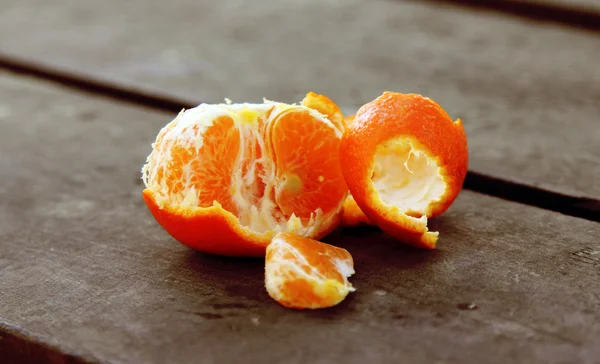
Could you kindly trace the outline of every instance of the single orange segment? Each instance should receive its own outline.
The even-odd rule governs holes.
[[[382,96],[360,108],[353,122],[349,124],[343,137],[340,149],[340,160],[347,185],[356,203],[369,219],[384,231],[404,242],[419,247],[433,249],[436,245],[438,233],[429,231],[427,227],[428,218],[439,216],[453,203],[462,188],[468,166],[468,151],[466,134],[460,119],[454,122],[442,108],[432,100],[420,95],[385,92]]]
[[[152,214],[162,227],[177,240],[188,246],[208,253],[236,256],[264,256],[266,247],[278,232],[292,232],[299,235],[319,239],[333,230],[339,224],[342,206],[347,190],[339,161],[339,148],[342,132],[322,113],[302,105],[290,105],[267,101],[262,104],[203,104],[195,108],[183,111],[170,123],[161,130],[142,170],[145,187],[143,197]]]
[[[271,243],[267,248],[265,264],[265,284],[268,294],[275,300],[286,307],[301,309],[314,309],[330,307],[338,304],[351,292],[355,290],[349,282],[347,278],[354,274],[353,260],[349,252],[344,249],[289,233],[280,233],[274,237]]]

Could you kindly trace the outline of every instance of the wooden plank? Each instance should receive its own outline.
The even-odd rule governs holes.
[[[358,291],[334,309],[311,312],[286,311],[267,296],[263,286],[263,261],[259,259],[229,259],[198,254],[173,241],[153,220],[140,198],[139,170],[157,130],[171,117],[58,89],[33,80],[2,74],[0,78],[0,176],[0,337],[0,358],[50,359],[56,362],[80,361],[126,363],[206,362],[283,363],[329,362],[342,360],[349,363],[380,362],[443,363],[593,363],[600,354],[600,249],[600,224],[464,191],[448,213],[431,224],[442,233],[438,251],[424,251],[405,248],[373,229],[356,229],[335,233],[326,241],[349,248],[355,259],[357,275],[351,279]]]
[[[600,112],[600,70],[594,61],[600,58],[600,39],[592,33],[517,19],[490,12],[471,12],[457,7],[399,1],[392,2],[338,1],[294,1],[282,6],[277,2],[243,3],[232,0],[206,3],[186,0],[155,2],[130,1],[125,4],[111,0],[91,4],[68,0],[52,1],[29,0],[11,3],[0,15],[0,39],[3,53],[30,58],[51,65],[142,90],[181,98],[214,102],[225,98],[254,101],[266,98],[297,102],[308,89],[328,94],[351,112],[386,89],[427,94],[439,102],[454,116],[463,118],[470,138],[471,168],[478,171],[540,185],[566,193],[600,196],[600,161],[600,130],[597,116]],[[22,21],[36,18],[25,27]]]

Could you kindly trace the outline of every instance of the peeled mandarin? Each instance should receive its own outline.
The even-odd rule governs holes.
[[[143,197],[152,214],[161,226],[178,241],[192,248],[209,253],[233,256],[264,256],[266,247],[277,233],[286,232],[317,239],[324,237],[339,225],[342,205],[348,193],[338,159],[342,132],[327,116],[310,107],[266,101],[262,104],[202,104],[195,108],[183,111],[160,131],[142,170],[145,187]]]

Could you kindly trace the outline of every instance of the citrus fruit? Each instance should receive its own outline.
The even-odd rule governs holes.
[[[429,231],[427,227],[428,219],[442,214],[452,203],[460,192],[467,172],[468,156],[467,139],[461,120],[452,121],[448,114],[434,101],[421,95],[386,92],[375,100],[361,107],[354,120],[345,131],[340,148],[340,160],[347,185],[356,203],[369,219],[384,231],[406,243],[429,249],[434,249],[439,233]]]
[[[265,100],[264,104],[203,104],[182,112],[160,131],[142,170],[144,185],[143,198],[158,223],[177,240],[190,247],[209,253],[234,256],[264,256],[266,247],[277,232],[287,232],[318,239],[326,235],[339,224],[341,208],[347,192],[339,161],[339,147],[342,133],[326,116],[315,110],[302,105],[289,105]]]
[[[349,252],[344,249],[289,233],[280,233],[274,237],[266,252],[265,269],[265,284],[268,294],[275,300],[286,307],[304,309],[314,309],[334,306],[342,301],[354,289],[347,278],[354,274],[353,261]]]

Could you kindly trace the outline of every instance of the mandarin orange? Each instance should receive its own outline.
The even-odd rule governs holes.
[[[439,216],[449,207],[459,194],[467,172],[468,156],[467,138],[461,120],[453,121],[445,111],[434,101],[421,95],[386,92],[381,96],[360,108],[354,120],[347,128],[340,147],[340,160],[347,185],[355,201],[368,218],[385,232],[406,243],[419,247],[433,249],[436,245],[438,233],[429,231],[427,227],[428,218]]]
[[[353,260],[350,254],[344,249],[289,233],[280,233],[274,237],[266,252],[265,269],[265,284],[268,294],[275,300],[285,307],[304,309],[314,309],[334,306],[339,303],[351,292],[355,290],[349,282],[347,278],[354,274]]]
[[[146,189],[142,192],[145,202],[158,223],[177,240],[190,247],[209,253],[234,256],[264,256],[266,247],[277,232],[292,232],[299,235],[319,239],[339,225],[341,208],[347,192],[339,161],[339,148],[342,132],[323,114],[309,107],[266,101],[262,104],[203,104],[195,108],[183,111],[159,133],[142,171]]]

